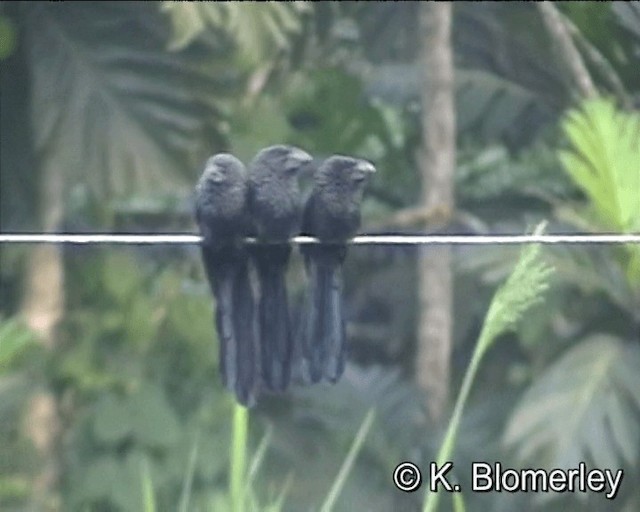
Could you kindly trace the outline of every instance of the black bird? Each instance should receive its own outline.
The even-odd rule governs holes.
[[[302,376],[307,383],[314,383],[324,379],[334,383],[343,374],[346,358],[346,333],[343,309],[341,266],[346,256],[347,249],[345,241],[355,235],[360,225],[360,209],[364,188],[368,178],[376,169],[370,162],[345,156],[335,155],[325,161],[314,174],[314,186],[303,210],[302,234],[315,237],[326,243],[301,245],[300,249],[304,257],[309,284],[298,329],[298,337],[302,352]]]
[[[267,390],[281,392],[286,390],[290,382],[293,353],[293,336],[291,331],[285,274],[291,251],[289,240],[300,229],[301,203],[297,179],[299,170],[312,160],[311,156],[299,148],[283,145],[276,145],[264,149],[259,152],[249,166],[249,190],[248,201],[256,237],[258,241],[251,249],[258,276],[260,291],[258,311],[261,352],[261,368],[262,382]]]
[[[254,405],[259,387],[259,373],[258,369],[259,353],[257,326],[255,319],[254,302],[249,276],[249,256],[242,240],[249,232],[250,224],[246,206],[247,186],[246,168],[235,156],[222,152],[208,159],[203,173],[196,186],[195,207],[196,219],[203,237],[202,254],[205,271],[216,300],[216,324],[220,347],[220,368],[223,385],[235,394],[240,403],[249,406]]]

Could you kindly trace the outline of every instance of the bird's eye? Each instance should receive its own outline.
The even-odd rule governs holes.
[[[353,182],[358,183],[359,183],[365,180],[365,176],[366,177],[364,173],[358,172],[359,173],[354,173],[351,178]]]

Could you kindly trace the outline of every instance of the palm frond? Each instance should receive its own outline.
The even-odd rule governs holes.
[[[508,423],[504,436],[504,443],[515,450],[517,456],[523,464],[542,464],[547,467],[574,468],[581,461],[590,461],[596,467],[622,467],[625,463],[633,467],[640,445],[640,375],[637,370],[640,366],[640,349],[609,335],[595,334],[571,349],[534,382],[524,395]]]
[[[303,16],[314,8],[307,2],[289,2],[285,3],[271,2],[258,3],[254,2],[211,2],[195,3],[164,1],[161,9],[169,14],[173,27],[173,36],[169,48],[175,50],[186,48],[190,44],[208,28],[223,30],[236,42],[242,56],[250,63],[257,64],[275,56],[281,51],[291,50],[290,36],[300,32],[303,27]]]
[[[221,124],[224,118],[219,99],[226,89],[229,73],[210,64],[224,60],[219,48],[204,59],[202,48],[176,55],[166,51],[165,46],[169,33],[154,4],[120,4],[68,4],[57,6],[38,4],[25,11],[32,82],[32,120],[36,150],[45,174],[51,168],[62,168],[71,183],[87,183],[95,197],[130,197],[134,194],[175,197],[175,192],[191,190],[192,174],[213,147],[225,145]]]
[[[572,146],[570,150],[559,151],[560,159],[566,171],[578,187],[583,190],[589,201],[588,207],[573,212],[573,217],[596,230],[610,230],[616,232],[640,232],[640,119],[640,114],[618,111],[612,101],[605,99],[597,99],[585,102],[580,110],[570,111],[563,123],[563,128]],[[626,258],[621,262],[631,286],[640,292],[640,246],[631,244],[626,247]]]
[[[604,228],[627,232],[640,230],[640,201],[638,197],[640,186],[640,114],[619,112],[611,101],[604,99],[597,99],[585,103],[581,109],[570,112],[562,124],[572,146],[571,150],[562,150],[559,154],[565,169],[577,186],[583,189],[594,208]]]

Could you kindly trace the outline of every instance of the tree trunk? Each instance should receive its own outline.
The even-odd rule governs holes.
[[[455,124],[453,56],[451,38],[452,6],[449,2],[436,3],[420,3],[420,22],[422,38],[421,56],[424,80],[422,94],[423,152],[420,165],[423,185],[422,201],[426,211],[437,212],[436,218],[446,223],[452,219],[454,207],[453,182],[455,163]],[[452,285],[451,252],[447,245],[422,250],[419,260],[419,302],[421,314],[418,329],[417,382],[425,392],[427,407],[432,418],[437,421],[443,417],[449,398],[450,360],[452,345]]]
[[[537,4],[544,23],[557,51],[569,82],[569,87],[577,89],[581,96],[588,98],[596,97],[598,94],[590,75],[584,62],[572,39],[569,28],[566,24],[561,14],[552,2],[544,1]]]
[[[41,341],[48,350],[54,350],[56,345],[56,328],[63,314],[64,308],[64,270],[61,250],[59,246],[51,245],[35,245],[29,255],[26,267],[21,313],[27,324],[39,337]],[[59,468],[57,448],[61,430],[58,405],[55,395],[48,389],[43,389],[32,396],[25,420],[25,431],[40,454],[42,463],[33,483],[33,510],[54,511],[59,510],[58,500],[55,494],[59,478]],[[63,214],[63,204],[64,176],[60,169],[45,165],[41,167],[38,198],[38,224],[46,232],[55,231],[60,225]]]

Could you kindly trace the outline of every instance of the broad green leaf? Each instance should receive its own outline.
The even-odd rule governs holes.
[[[86,503],[90,503],[111,496],[117,484],[119,474],[121,469],[119,464],[115,458],[110,456],[98,457],[93,463],[87,465],[86,469],[82,476],[82,480],[81,484],[76,491],[78,501]]]
[[[307,78],[301,74],[293,76],[288,82],[286,90],[286,102],[283,106],[288,119],[294,128],[297,143],[310,150],[325,154],[345,152],[371,158],[375,156],[362,153],[371,144],[368,139],[373,136],[379,139],[390,138],[387,133],[388,128],[380,109],[368,101],[363,94],[363,84],[359,79],[337,68],[328,68],[314,71]]]
[[[509,421],[504,436],[504,442],[513,448],[523,464],[542,464],[547,467],[573,467],[583,460],[597,467],[622,467],[625,461],[633,466],[640,444],[639,412],[640,408],[640,378],[637,370],[640,366],[640,350],[635,346],[608,335],[590,336],[569,351],[534,382],[524,395]]]
[[[180,431],[180,424],[176,415],[167,401],[161,388],[148,384],[142,386],[137,392],[130,396],[127,404],[132,431],[138,440],[148,446],[166,446],[173,443],[178,439]]]
[[[70,182],[88,184],[94,195],[100,197],[128,197],[132,195],[174,196],[191,188],[192,172],[212,149],[211,144],[222,144],[218,123],[222,121],[216,94],[225,91],[223,76],[214,64],[222,60],[214,50],[205,59],[202,51],[171,53],[165,50],[169,33],[155,3],[83,3],[61,4],[36,3],[26,9],[32,88],[31,107],[35,146],[45,174],[52,168],[63,169]]]
[[[631,232],[640,230],[640,156],[640,115],[618,111],[610,100],[599,99],[586,102],[581,110],[571,112],[564,121],[563,127],[573,146],[571,151],[560,151],[560,158],[568,174],[572,177],[576,184],[584,190],[599,216],[603,227],[621,232]]]
[[[563,127],[572,145],[572,150],[561,150],[559,155],[566,171],[578,186],[583,189],[589,200],[591,208],[576,215],[578,220],[596,230],[607,230],[617,232],[640,232],[640,115],[636,112],[625,112],[617,110],[612,101],[603,98],[584,102],[582,109],[570,112],[563,123]],[[621,262],[629,284],[640,293],[640,246],[629,244],[626,248],[627,257]]]
[[[101,402],[96,405],[95,415],[93,419],[94,432],[98,440],[104,443],[112,444],[116,444],[124,439],[131,434],[132,430],[130,422],[129,410],[124,402],[111,395],[107,395]]]
[[[488,71],[464,68],[456,72],[456,96],[457,112],[459,112],[458,129],[460,133],[479,135],[481,140],[492,141],[522,139],[533,121],[539,129],[554,118],[553,108],[547,104],[547,99],[541,97],[540,92],[505,76],[500,76]]]
[[[163,394],[162,390],[149,384],[145,384],[129,396],[118,398],[109,395],[98,405],[93,422],[95,435],[103,442],[114,444],[130,436],[134,438],[141,443],[151,447],[161,446],[165,447],[176,441],[180,432],[180,426],[176,416]]]
[[[227,36],[236,42],[241,54],[249,63],[254,64],[262,62],[266,59],[277,57],[280,50],[290,50],[292,34],[298,34],[302,29],[302,15],[314,9],[308,2],[290,2],[286,3],[272,2],[210,2],[196,3],[163,1],[161,9],[169,15],[173,25],[173,37],[169,47],[173,50],[184,49],[206,30],[223,30]]]

